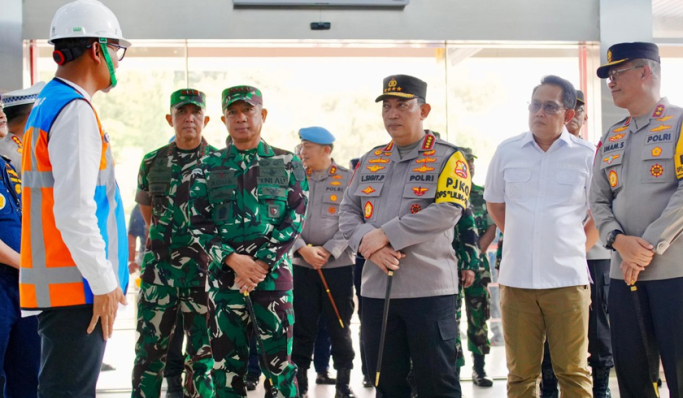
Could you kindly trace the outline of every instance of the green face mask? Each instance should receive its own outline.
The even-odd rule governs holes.
[[[117,86],[117,80],[115,72],[114,66],[110,57],[106,38],[99,38],[99,43],[107,66],[109,71],[111,81],[111,85],[107,89],[107,91]]]

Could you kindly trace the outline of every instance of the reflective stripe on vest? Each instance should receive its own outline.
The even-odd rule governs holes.
[[[23,169],[22,178],[26,181],[23,185],[24,216],[22,222],[22,234],[20,288],[20,306],[25,309],[39,309],[88,304],[92,303],[93,295],[88,284],[76,266],[56,224],[53,211],[54,203],[54,178],[48,150],[49,132],[59,113],[72,101],[86,99],[71,86],[54,79],[41,92],[27,121],[22,162]],[[102,152],[97,183],[93,196],[97,207],[96,216],[101,235],[105,243],[106,255],[112,265],[121,287],[125,290],[128,282],[127,261],[128,253],[123,206],[114,175],[113,159],[109,145],[93,107],[102,140]]]

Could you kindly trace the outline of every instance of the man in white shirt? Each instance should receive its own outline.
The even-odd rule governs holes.
[[[49,42],[55,46],[53,57],[59,66],[55,78],[41,91],[27,122],[22,163],[24,209],[20,271],[20,305],[23,310],[39,310],[38,331],[42,340],[38,396],[42,398],[94,397],[106,342],[111,335],[118,305],[125,302],[124,292],[128,281],[127,259],[128,253],[123,205],[114,174],[114,162],[108,136],[104,131],[90,100],[97,91],[107,91],[116,85],[115,71],[129,44],[123,37],[118,21],[110,10],[96,0],[77,0],[62,7],[57,11],[51,25]]]
[[[584,228],[593,156],[591,145],[569,134],[565,126],[575,115],[576,92],[570,82],[556,76],[546,76],[534,90],[529,108],[530,131],[504,141],[498,148],[491,162],[487,176],[485,198],[491,216],[505,236],[506,242],[500,268],[501,306],[508,370],[508,397],[534,397],[543,354],[543,345],[547,335],[555,370],[563,395],[574,398],[592,397],[592,385],[587,363],[587,341],[590,294],[588,272],[586,266],[586,229],[595,227],[591,219]]]

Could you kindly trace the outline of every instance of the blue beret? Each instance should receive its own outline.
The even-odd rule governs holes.
[[[325,128],[321,127],[314,126],[314,127],[303,128],[299,130],[299,136],[301,140],[305,140],[314,143],[324,145],[331,145],[335,141],[335,137]]]

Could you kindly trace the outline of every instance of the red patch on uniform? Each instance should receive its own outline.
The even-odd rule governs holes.
[[[335,214],[337,210],[335,207],[331,206],[328,209],[329,214]]]
[[[467,178],[468,176],[468,167],[466,163],[462,161],[458,160],[454,169],[455,174],[462,178]]]
[[[611,172],[610,170],[608,177],[610,184],[611,187],[614,188],[618,185],[618,176],[616,172],[617,171],[612,170]]]
[[[368,201],[365,205],[364,208],[364,215],[366,219],[368,219],[372,217],[374,211],[374,207],[372,203]]]
[[[422,147],[422,149],[426,150],[430,150],[433,148],[435,141],[436,138],[432,135],[431,134],[427,134],[424,139]]]
[[[415,214],[422,210],[422,207],[418,204],[413,204],[410,209],[410,212],[413,214]]]
[[[383,151],[387,152],[392,151],[394,145],[393,141],[389,143],[383,150]]]
[[[665,105],[661,104],[658,104],[654,111],[652,115],[652,117],[656,117],[658,118],[662,116],[666,108]]]
[[[652,166],[650,170],[652,176],[657,177],[659,177],[663,175],[663,170],[664,172],[663,166],[660,165],[660,164],[656,164]]]
[[[412,189],[416,196],[423,196],[428,190],[428,188],[418,187],[413,187]]]

